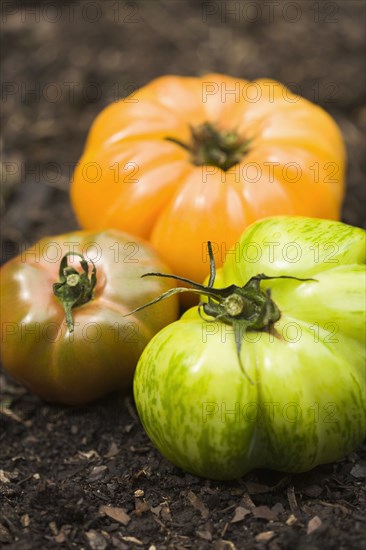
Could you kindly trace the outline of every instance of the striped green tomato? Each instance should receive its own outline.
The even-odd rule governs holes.
[[[365,231],[338,222],[292,217],[276,217],[263,220],[247,228],[238,244],[228,253],[223,267],[205,289],[209,301],[199,309],[193,307],[178,321],[166,327],[153,338],[142,354],[135,373],[134,392],[137,409],[146,432],[163,455],[178,466],[194,474],[213,479],[234,479],[255,468],[266,468],[289,472],[304,472],[317,465],[334,461],[352,451],[366,436],[365,303]],[[244,306],[240,312],[226,309],[233,296],[240,296]],[[261,305],[262,324],[258,324],[255,303]],[[257,296],[248,292],[253,282],[260,289]],[[225,288],[222,294],[213,295],[215,288]],[[213,248],[220,251],[220,243],[213,243]]]

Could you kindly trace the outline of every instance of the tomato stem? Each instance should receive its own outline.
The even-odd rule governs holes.
[[[133,310],[129,315],[137,312],[177,293],[188,292],[198,293],[207,297],[208,301],[199,303],[198,310],[202,318],[201,308],[207,316],[233,326],[235,336],[235,341],[239,362],[244,374],[248,377],[240,360],[241,343],[246,331],[269,331],[281,316],[281,312],[271,297],[270,289],[262,290],[260,286],[262,280],[287,279],[302,281],[315,281],[315,279],[308,278],[304,279],[292,276],[283,275],[277,276],[269,276],[261,274],[251,277],[245,285],[241,287],[233,284],[224,288],[214,288],[216,273],[216,268],[211,243],[207,242],[210,261],[210,275],[208,285],[199,284],[180,276],[158,273],[145,273],[142,277],[151,276],[166,277],[189,284],[191,288],[180,287],[171,289],[148,303]]]
[[[167,137],[166,140],[173,142],[190,152],[192,161],[196,166],[208,165],[212,165],[222,169],[223,171],[227,171],[233,166],[239,163],[250,148],[251,140],[240,138],[236,132],[232,131],[217,130],[211,123],[207,122],[197,127],[191,127],[191,142],[187,144],[175,138]]]
[[[74,324],[72,314],[72,308],[79,306],[88,302],[92,299],[94,289],[97,283],[96,270],[95,264],[90,260],[92,267],[92,271],[89,279],[89,266],[83,255],[75,252],[69,252],[63,256],[60,263],[59,272],[59,282],[53,284],[53,290],[54,294],[61,302],[65,312],[66,322],[68,328],[70,332],[74,332]],[[68,265],[68,257],[72,255],[81,258],[80,265],[83,271],[82,273],[78,272],[74,267]]]

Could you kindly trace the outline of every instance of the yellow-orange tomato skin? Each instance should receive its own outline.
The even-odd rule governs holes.
[[[237,241],[245,228],[258,219],[274,215],[298,215],[339,220],[344,190],[345,150],[341,134],[333,119],[320,107],[292,93],[283,85],[268,78],[251,82],[220,74],[208,74],[201,77],[164,76],[156,79],[127,98],[114,103],[102,111],[91,128],[84,153],[75,171],[71,188],[72,203],[81,227],[95,230],[116,228],[149,240],[175,273],[197,280],[203,280],[208,271],[206,244],[210,239],[221,253],[215,258],[218,266],[222,263],[226,251]],[[241,138],[251,140],[248,150],[237,164],[225,171],[213,165],[195,165],[190,152],[168,138],[189,144],[192,128],[208,122],[221,131],[233,131]]]

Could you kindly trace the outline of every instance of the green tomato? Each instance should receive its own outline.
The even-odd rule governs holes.
[[[193,307],[178,321],[166,327],[155,336],[145,349],[138,363],[134,381],[134,393],[137,409],[146,432],[163,455],[178,466],[194,474],[213,479],[234,479],[255,468],[266,468],[289,472],[304,472],[317,465],[334,461],[352,451],[366,436],[365,303],[365,231],[338,222],[292,217],[276,217],[261,221],[248,228],[237,245],[227,256],[224,266],[217,274],[215,288],[226,287],[225,299],[211,297],[201,311]],[[303,279],[279,278],[254,280],[260,291],[256,296],[247,292],[243,312],[229,316],[225,310],[228,294],[240,294],[247,282],[259,274],[275,277],[287,276]],[[263,303],[261,329],[253,303]],[[207,317],[209,309],[217,312]],[[275,312],[268,323],[269,312]],[[205,294],[213,292],[208,286]]]

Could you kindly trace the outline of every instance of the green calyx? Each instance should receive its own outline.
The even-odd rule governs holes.
[[[167,140],[177,144],[190,152],[193,164],[198,166],[207,165],[212,165],[220,168],[224,171],[228,170],[233,166],[239,163],[245,154],[249,151],[251,140],[243,140],[233,131],[219,131],[211,124],[207,122],[197,127],[191,127],[191,142],[188,144],[174,138],[166,138]]]
[[[89,260],[92,266],[92,271],[89,278],[89,266],[87,260],[79,253],[70,252],[65,254],[60,263],[59,274],[60,281],[53,284],[53,293],[62,303],[65,313],[67,326],[70,332],[74,332],[74,324],[72,314],[72,308],[83,305],[91,300],[93,296],[93,292],[97,282],[95,263]],[[80,265],[83,271],[81,273],[73,267],[68,265],[68,256],[77,256],[81,258]]]
[[[270,289],[262,290],[260,285],[262,280],[289,279],[300,281],[314,281],[314,279],[303,279],[291,276],[267,276],[261,273],[251,278],[244,286],[240,287],[234,284],[224,288],[213,288],[216,275],[216,270],[211,243],[208,241],[208,249],[210,260],[210,275],[208,285],[202,285],[182,277],[158,273],[146,273],[142,277],[151,276],[166,277],[187,283],[191,288],[180,287],[171,289],[155,299],[131,312],[130,315],[173,295],[178,293],[191,292],[206,296],[208,301],[199,303],[198,310],[203,319],[209,321],[202,316],[201,309],[208,316],[232,326],[234,330],[235,340],[239,363],[243,373],[247,376],[240,360],[240,355],[242,339],[246,331],[270,331],[273,326],[281,317],[281,312],[271,297]]]

